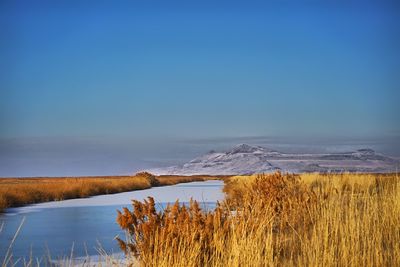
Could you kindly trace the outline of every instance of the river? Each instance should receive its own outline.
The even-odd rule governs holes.
[[[124,207],[130,207],[131,199],[142,200],[148,196],[154,197],[158,209],[162,209],[169,203],[174,203],[178,198],[181,203],[186,203],[192,198],[200,202],[206,210],[215,207],[215,202],[224,198],[222,191],[223,181],[198,182],[184,183],[170,186],[156,187],[148,189],[115,194],[95,196],[88,198],[42,203],[18,208],[10,208],[0,215],[0,223],[3,227],[0,233],[0,261],[2,261],[9,245],[23,218],[25,220],[12,248],[13,259],[22,257],[29,258],[30,253],[35,258],[46,257],[50,254],[52,259],[71,256],[71,250],[74,257],[84,257],[88,255],[97,255],[100,245],[108,254],[119,253],[120,251],[114,238],[118,235],[123,238],[125,233],[121,231],[116,222],[117,211]]]

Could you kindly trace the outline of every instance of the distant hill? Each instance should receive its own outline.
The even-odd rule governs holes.
[[[165,168],[151,169],[149,171],[155,174],[166,174],[189,175],[203,174],[214,175],[247,174],[273,172],[279,170],[286,172],[300,173],[305,172],[341,172],[345,171],[350,172],[396,172],[400,164],[399,160],[377,153],[374,150],[367,148],[354,151],[339,153],[315,154],[300,154],[284,153],[259,146],[253,146],[245,144],[240,144],[225,152],[219,152],[211,151],[208,153],[180,166],[174,166]]]

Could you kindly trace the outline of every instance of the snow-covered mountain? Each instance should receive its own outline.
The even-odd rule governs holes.
[[[339,172],[343,171],[356,172],[396,172],[400,164],[399,160],[394,159],[375,152],[373,149],[360,149],[352,152],[321,154],[297,154],[283,153],[259,146],[253,146],[245,144],[240,144],[225,152],[219,152],[211,151],[204,155],[194,159],[183,165],[147,170],[157,175],[164,174],[189,175],[203,174],[214,175],[248,174],[259,173],[266,173],[278,170],[297,173],[306,172]]]

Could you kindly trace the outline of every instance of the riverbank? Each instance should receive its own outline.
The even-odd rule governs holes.
[[[46,177],[24,178],[0,178],[0,212],[2,212],[7,208],[24,206],[25,205],[45,202],[87,197],[92,196],[125,192],[130,191],[147,189],[158,186],[163,186],[198,181],[202,181],[219,179],[220,177],[203,175],[187,176],[176,176],[170,175],[158,176],[154,176],[148,173],[139,173],[132,176],[103,176],[81,177]]]

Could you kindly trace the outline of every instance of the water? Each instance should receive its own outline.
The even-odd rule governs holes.
[[[200,201],[205,209],[213,209],[217,200],[223,199],[223,194],[221,190],[223,185],[223,181],[208,181],[204,182],[195,182],[171,186],[159,187],[144,190],[108,195],[104,195],[87,198],[45,203],[19,208],[8,209],[5,214],[0,215],[0,223],[4,223],[3,230],[0,234],[0,261],[4,258],[8,246],[23,217],[25,217],[25,222],[17,238],[12,250],[14,258],[24,257],[28,258],[31,252],[34,257],[45,257],[49,252],[53,259],[70,255],[72,247],[74,257],[82,257],[88,255],[98,255],[99,244],[110,254],[120,251],[114,238],[118,235],[123,238],[125,233],[120,230],[116,222],[117,210],[130,205],[132,199],[142,200],[148,196],[153,196],[156,201],[157,209],[162,209],[169,203],[173,203],[177,199],[184,203],[188,202],[191,198]]]

